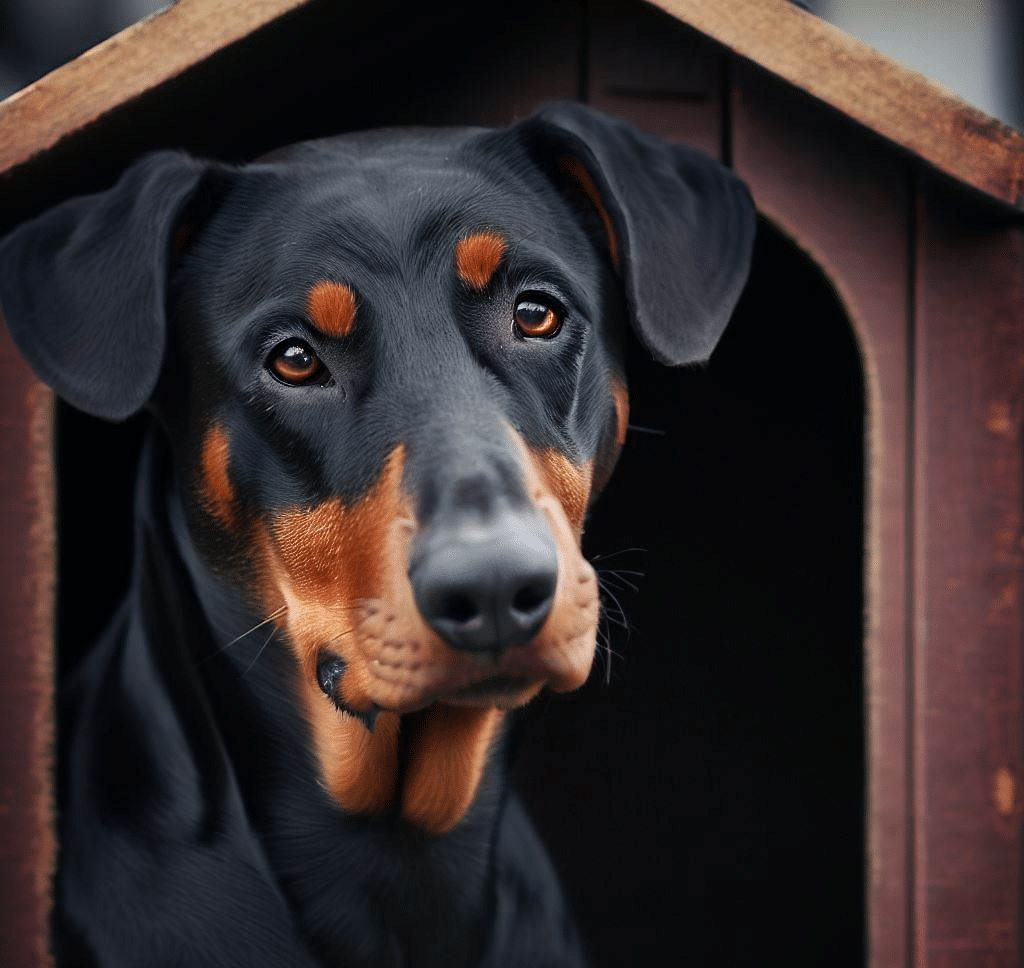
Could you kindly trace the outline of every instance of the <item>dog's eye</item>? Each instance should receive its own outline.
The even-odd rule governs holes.
[[[528,338],[551,338],[557,334],[562,324],[562,311],[550,302],[542,300],[541,296],[531,295],[520,296],[516,303],[514,313],[514,329],[520,336]]]
[[[292,339],[281,343],[273,349],[267,359],[266,366],[279,381],[288,385],[299,386],[325,382],[327,375],[326,369],[314,351],[305,343],[299,340]]]

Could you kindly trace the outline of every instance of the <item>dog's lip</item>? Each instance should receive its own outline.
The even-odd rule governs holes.
[[[438,682],[415,698],[396,704],[367,697],[366,709],[356,709],[335,699],[335,705],[342,711],[362,719],[383,712],[405,715],[422,711],[436,705],[448,705],[464,707],[512,709],[524,704],[545,686],[546,681],[528,675],[505,672],[498,668],[493,668],[486,673],[468,680],[458,676],[453,683]]]
[[[460,686],[439,700],[452,705],[501,705],[515,699],[538,684],[525,676],[497,674]]]

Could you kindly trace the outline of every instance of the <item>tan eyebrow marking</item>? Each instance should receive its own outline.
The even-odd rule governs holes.
[[[349,286],[334,282],[322,281],[315,284],[309,292],[307,300],[307,308],[311,321],[318,330],[328,337],[339,338],[347,336],[354,326],[357,305],[355,294]]]
[[[485,231],[472,234],[459,240],[456,247],[455,262],[457,273],[462,282],[474,289],[481,290],[487,286],[499,264],[506,248],[505,238],[493,231]]]

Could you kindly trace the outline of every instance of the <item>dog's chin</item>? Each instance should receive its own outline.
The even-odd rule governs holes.
[[[495,708],[504,711],[509,711],[525,705],[544,687],[544,683],[517,676],[494,675],[468,683],[461,681],[447,688],[441,683],[428,693],[397,705],[388,705],[384,703],[373,703],[373,709],[377,712],[391,712],[404,715],[423,711],[437,705],[482,709]],[[353,713],[364,719],[365,713]]]
[[[507,676],[494,676],[457,689],[452,693],[438,700],[449,705],[473,708],[496,708],[506,711],[521,707],[530,701],[543,687],[543,682],[535,682],[523,677]]]

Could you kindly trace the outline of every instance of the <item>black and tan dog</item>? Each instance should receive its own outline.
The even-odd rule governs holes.
[[[599,610],[596,576],[578,549],[585,513],[612,470],[627,427],[627,396],[617,343],[628,322],[657,358],[674,365],[708,358],[745,282],[754,214],[746,188],[718,164],[576,104],[553,106],[508,129],[384,130],[295,145],[239,169],[162,152],[136,162],[108,192],[67,202],[20,228],[0,246],[0,295],[9,329],[38,374],[74,406],[115,421],[148,406],[154,418],[139,477],[134,579],[109,630],[66,685],[59,904],[68,961],[105,966],[566,966],[584,960],[545,852],[504,779],[500,742],[504,716],[543,689],[574,690],[589,675]]]

